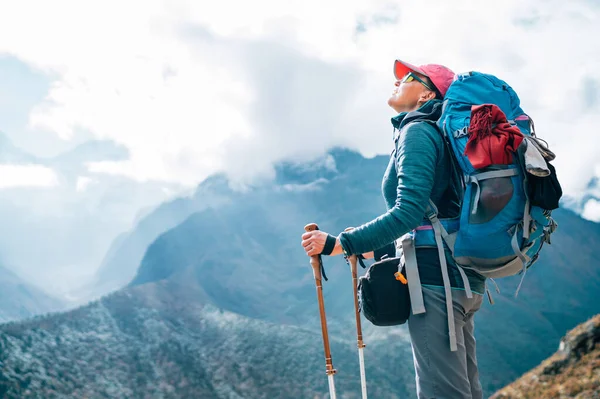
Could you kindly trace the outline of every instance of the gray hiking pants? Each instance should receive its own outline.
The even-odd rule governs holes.
[[[454,352],[450,351],[448,331],[448,323],[445,299],[444,288],[439,287],[422,286],[423,295],[426,312],[415,316],[411,313],[408,323],[412,346],[416,376],[417,395],[419,399],[482,399],[483,395],[479,377],[476,356],[476,344],[474,336],[474,314],[482,306],[483,296],[473,293],[473,299],[468,299],[464,291],[453,289],[452,294],[454,314],[456,329],[458,350]]]

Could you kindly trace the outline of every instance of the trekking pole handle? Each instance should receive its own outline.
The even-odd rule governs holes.
[[[314,255],[310,257],[310,263],[312,267],[313,271],[314,278],[320,281],[321,281],[322,277],[321,275],[320,260],[320,255]],[[314,231],[319,230],[318,225],[315,223],[308,223],[304,228],[306,232],[310,232]]]

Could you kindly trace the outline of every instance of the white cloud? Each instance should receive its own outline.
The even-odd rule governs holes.
[[[53,170],[45,166],[32,164],[28,165],[0,164],[0,189],[20,187],[31,187],[50,188],[58,185],[58,178]]]
[[[599,7],[590,1],[513,0],[495,3],[492,11],[475,0],[418,2],[293,0],[287,3],[273,0],[204,2],[182,1],[109,1],[93,3],[64,0],[50,2],[22,0],[0,12],[0,53],[10,53],[56,78],[47,98],[31,115],[31,123],[68,140],[82,130],[123,144],[131,151],[130,161],[91,163],[90,171],[126,175],[137,180],[170,180],[189,185],[220,169],[241,182],[272,175],[271,163],[283,159],[303,160],[317,156],[334,144],[359,149],[367,156],[390,153],[391,130],[386,102],[392,83],[392,60],[398,56],[417,64],[428,62],[446,63],[458,72],[473,69],[497,74],[518,90],[524,109],[533,116],[540,136],[546,139],[557,154],[556,164],[566,194],[580,194],[600,163],[594,153],[600,142],[596,133],[600,106],[589,85],[600,87],[600,51],[593,38],[600,37]]]
[[[596,222],[600,222],[600,201],[593,199],[589,199],[585,204],[582,213],[582,217],[589,220]]]
[[[94,180],[89,177],[85,176],[80,176],[77,178],[76,185],[76,192],[84,192],[90,185],[93,181]]]

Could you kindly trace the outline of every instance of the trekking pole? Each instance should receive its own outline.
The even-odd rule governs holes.
[[[367,399],[366,375],[365,373],[364,356],[363,349],[365,345],[363,341],[361,321],[358,302],[357,261],[358,259],[356,255],[352,255],[348,257],[352,275],[354,298],[355,316],[356,320],[357,340],[361,382],[362,398]],[[347,232],[352,229],[351,227],[346,229]]]
[[[321,275],[322,262],[321,255],[314,255],[316,256],[311,256],[310,263],[312,267],[315,281],[318,301],[319,305],[320,317],[322,332],[326,364],[326,373],[328,377],[330,397],[332,399],[336,399],[336,394],[334,380],[334,375],[336,371],[333,367],[330,349],[326,318],[324,304],[322,289],[322,273]],[[318,230],[317,224],[312,223],[305,226],[305,231],[308,232]]]

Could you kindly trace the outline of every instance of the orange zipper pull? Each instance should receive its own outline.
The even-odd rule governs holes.
[[[407,284],[407,281],[403,274],[399,272],[396,272],[394,275],[396,279],[396,280],[400,281],[404,284]]]

